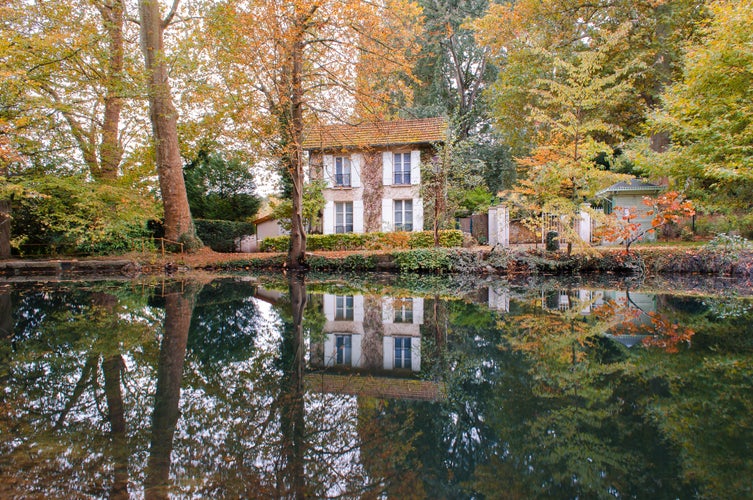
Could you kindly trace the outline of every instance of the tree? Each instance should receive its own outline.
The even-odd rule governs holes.
[[[147,75],[147,87],[149,99],[149,112],[152,128],[161,195],[164,207],[165,235],[167,239],[186,244],[187,248],[191,249],[201,245],[197,237],[192,219],[183,176],[177,129],[177,112],[173,104],[168,76],[168,67],[164,49],[163,34],[175,15],[180,0],[174,0],[172,7],[166,18],[162,19],[158,0],[139,0],[140,33],[141,43]]]
[[[14,124],[12,135],[24,157],[42,163],[61,161],[70,169],[76,166],[77,160],[71,161],[70,149],[78,149],[78,159],[95,180],[112,181],[117,178],[124,151],[123,136],[127,133],[121,122],[125,96],[133,92],[133,82],[127,77],[130,64],[126,52],[127,34],[123,0],[76,0],[72,2],[51,1],[30,4],[13,0],[4,7],[3,19],[8,19],[0,30],[8,45],[3,47],[2,76],[3,84],[0,113]]]
[[[289,176],[291,187],[291,243],[287,263],[292,269],[305,266],[306,235],[302,213],[304,179],[302,143],[305,125],[317,119],[359,120],[389,112],[392,76],[399,71],[409,73],[408,58],[415,35],[414,28],[418,10],[415,5],[403,0],[390,0],[383,5],[363,0],[345,4],[336,0],[297,0],[283,4],[270,0],[250,0],[243,2],[223,2],[211,14],[210,32],[216,41],[214,57],[225,65],[226,71],[223,77],[233,96],[238,96],[252,128],[265,142],[268,151]]]
[[[493,116],[499,132],[512,149],[515,156],[526,155],[539,144],[538,129],[530,126],[528,106],[536,103],[537,96],[528,91],[538,79],[552,77],[552,67],[542,48],[560,60],[571,62],[581,51],[588,51],[628,25],[630,30],[622,34],[623,42],[614,46],[601,70],[607,75],[619,67],[642,66],[641,71],[631,84],[632,92],[620,101],[608,102],[608,122],[621,128],[624,137],[628,138],[643,135],[642,127],[650,111],[658,105],[658,97],[665,86],[679,76],[681,56],[685,43],[691,38],[705,14],[704,0],[640,1],[618,0],[606,2],[582,2],[578,0],[521,0],[510,4],[492,4],[486,16],[473,23],[481,44],[490,49],[492,61],[499,67],[497,80],[489,91]]]
[[[653,131],[669,133],[673,142],[666,153],[641,158],[643,167],[657,174],[670,175],[681,188],[689,189],[693,196],[705,201],[712,208],[730,207],[747,209],[751,207],[750,193],[753,188],[753,103],[751,98],[753,86],[753,55],[750,50],[753,39],[750,26],[753,21],[753,4],[748,1],[719,1],[711,4],[712,19],[701,33],[701,39],[689,47],[683,79],[667,89],[663,96],[665,108],[652,123]]]
[[[185,166],[184,174],[188,199],[192,214],[195,218],[206,219],[240,221],[249,220],[255,216],[260,206],[260,199],[253,193],[256,187],[253,176],[248,166],[236,157],[226,161],[220,154],[211,154],[201,151],[197,159]]]
[[[308,183],[304,186],[304,190],[302,204],[302,217],[306,224],[307,232],[318,226],[321,221],[321,213],[325,206],[325,200],[322,191],[326,186],[325,182],[321,180],[317,180]],[[291,227],[291,223],[292,205],[291,200],[284,200],[273,207],[272,215],[277,220],[281,227],[289,231]]]
[[[691,217],[696,214],[693,202],[687,199],[681,194],[675,191],[669,191],[655,198],[645,196],[642,203],[650,209],[644,215],[652,217],[650,227],[645,227],[633,221],[637,217],[636,210],[629,210],[618,219],[617,214],[619,210],[613,212],[612,224],[605,227],[603,236],[608,241],[621,241],[625,246],[626,255],[630,253],[630,246],[648,233],[653,233],[658,229],[669,224],[680,222],[685,217]]]

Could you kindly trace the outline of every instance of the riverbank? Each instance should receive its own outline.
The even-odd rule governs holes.
[[[493,249],[489,247],[365,251],[313,252],[308,254],[309,270],[327,272],[373,272],[492,275],[503,276],[568,275],[637,275],[650,276],[673,275],[707,275],[731,277],[746,280],[753,279],[753,252],[746,250],[731,251],[722,248],[668,246],[639,248],[627,253],[621,248],[596,248],[588,253],[547,252],[537,248],[515,249]],[[0,261],[0,276],[40,276],[61,275],[82,276],[95,275],[132,277],[138,275],[171,274],[195,271],[248,271],[252,270],[281,271],[285,269],[285,254],[279,253],[232,254],[218,253],[206,248],[191,254],[169,254],[164,256],[151,254],[131,254],[123,256],[96,258],[35,260],[23,259]]]

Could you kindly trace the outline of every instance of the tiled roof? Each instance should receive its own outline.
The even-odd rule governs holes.
[[[444,141],[446,136],[447,123],[444,118],[429,118],[425,119],[391,121],[381,122],[368,122],[355,125],[325,125],[312,128],[304,135],[303,150],[309,150],[402,145],[419,144],[427,144]]]
[[[635,178],[628,181],[623,181],[616,183],[609,187],[598,192],[597,196],[612,194],[619,192],[657,192],[662,190],[662,187],[637,178]]]

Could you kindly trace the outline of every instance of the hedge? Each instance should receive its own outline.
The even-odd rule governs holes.
[[[213,250],[219,252],[235,252],[235,240],[243,236],[255,234],[255,227],[253,223],[249,222],[240,222],[220,220],[194,219],[197,234],[204,244],[208,246]]]
[[[434,235],[432,231],[423,231],[421,232],[399,232],[351,233],[320,235],[316,234],[307,236],[307,250],[314,251],[381,250],[427,248],[434,247]],[[289,245],[289,235],[267,238],[261,242],[260,248],[261,252],[287,252]],[[458,230],[441,230],[439,234],[439,242],[441,247],[458,247],[463,245],[463,233]]]

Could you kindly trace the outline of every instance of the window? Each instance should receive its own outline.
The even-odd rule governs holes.
[[[411,369],[411,337],[395,337],[395,368],[400,368]]]
[[[412,231],[413,228],[412,223],[412,200],[394,200],[394,225],[395,231]]]
[[[394,184],[411,184],[411,153],[394,153]]]
[[[393,304],[394,312],[394,323],[412,323],[413,319],[413,298],[407,298],[405,299],[396,299]]]
[[[335,296],[335,320],[353,320],[354,316],[354,312],[353,308],[354,298],[353,296]]]
[[[335,202],[335,233],[348,233],[353,232],[353,202]]]
[[[351,166],[350,159],[346,157],[335,157],[335,186],[342,187],[351,187]]]
[[[337,365],[343,365],[350,366],[352,363],[352,339],[351,335],[335,335],[336,355],[335,361]]]

